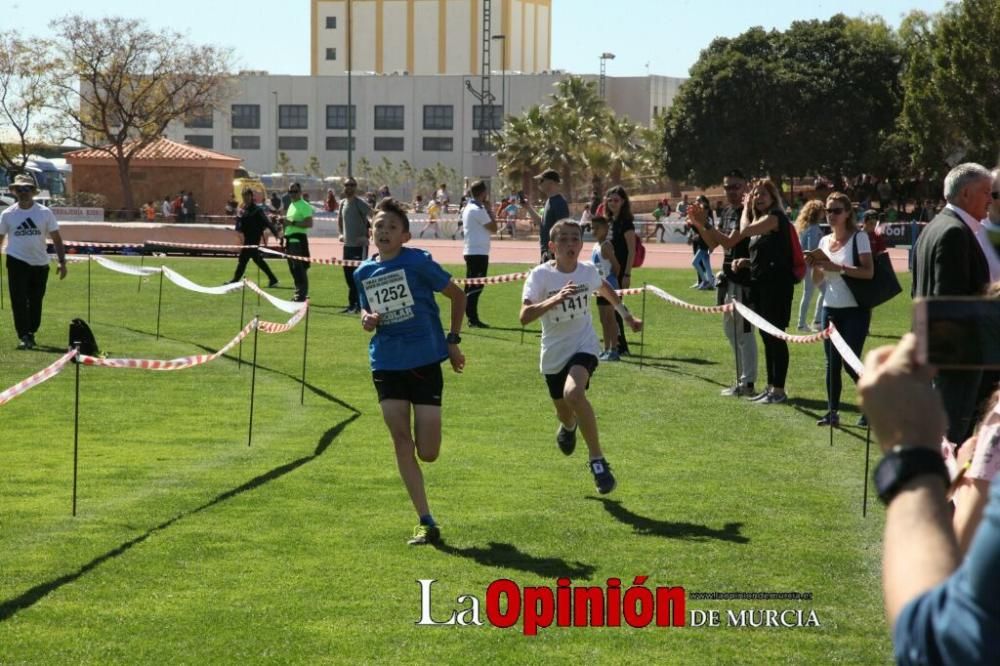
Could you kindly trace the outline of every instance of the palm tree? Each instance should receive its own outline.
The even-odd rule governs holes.
[[[637,135],[637,125],[627,118],[611,119],[603,136],[603,142],[608,151],[608,160],[610,164],[610,181],[614,184],[622,184],[624,175],[632,176],[642,164],[641,153],[641,147]]]
[[[498,165],[498,171],[511,187],[519,186],[522,191],[533,195],[532,178],[537,170],[536,151],[545,122],[541,107],[535,105],[530,108],[520,117],[509,116],[497,140],[497,150],[496,157]]]

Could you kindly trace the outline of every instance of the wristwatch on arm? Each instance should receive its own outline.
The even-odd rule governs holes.
[[[877,493],[884,504],[888,505],[907,483],[922,475],[930,475],[939,477],[947,490],[950,483],[949,475],[940,451],[923,447],[905,446],[897,446],[888,452],[875,469],[874,477]]]
[[[459,334],[455,333],[449,332],[446,337],[446,342],[450,345],[452,344],[457,345],[461,344],[461,338]]]

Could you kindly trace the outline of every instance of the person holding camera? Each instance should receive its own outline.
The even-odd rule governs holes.
[[[717,219],[717,225],[714,229],[707,225],[707,213],[698,206],[690,208],[689,220],[710,249],[720,245],[724,248],[722,272],[717,282],[717,304],[721,304],[737,301],[752,308],[750,266],[737,260],[749,258],[749,238],[741,238],[740,231],[743,217],[744,199],[747,193],[747,181],[742,171],[734,168],[724,176],[723,183],[727,205]],[[736,384],[721,391],[721,396],[752,396],[756,394],[757,364],[758,353],[752,327],[737,311],[733,310],[723,314],[723,328],[736,359]]]
[[[864,372],[857,387],[865,413],[885,455],[874,472],[877,491],[886,507],[883,565],[884,602],[898,664],[959,664],[963,666],[1000,663],[1000,484],[993,485],[983,519],[965,559],[961,560],[946,495],[951,482],[939,448],[948,423],[940,394],[932,386],[933,369],[916,361],[916,336],[907,333],[896,347],[882,347],[867,354]]]
[[[919,235],[914,248],[912,297],[967,296],[982,295],[990,282],[989,265],[977,235],[981,228],[980,220],[986,217],[991,200],[993,176],[985,167],[972,162],[955,166],[944,179],[944,193],[948,204]],[[948,439],[957,444],[964,442],[971,433],[975,421],[976,401],[981,392],[982,371],[943,370],[935,378],[935,385],[941,393],[948,416]]]

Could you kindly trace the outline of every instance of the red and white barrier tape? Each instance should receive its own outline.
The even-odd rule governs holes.
[[[280,299],[264,291],[259,285],[248,279],[244,278],[244,283],[246,287],[262,296],[267,300],[275,307],[288,313],[293,313],[303,309],[304,305],[302,302],[291,301]]]
[[[179,273],[165,266],[161,266],[160,269],[165,277],[176,285],[187,290],[199,293],[211,295],[220,295],[243,289],[243,282],[238,282],[230,283],[215,287],[208,287],[197,284]]]
[[[93,256],[93,260],[103,267],[113,271],[125,274],[146,277],[160,272],[172,282],[182,288],[199,293],[213,295],[219,295],[233,292],[246,287],[260,294],[278,309],[290,313],[294,313],[302,307],[301,303],[280,299],[264,291],[256,284],[248,280],[224,285],[217,287],[205,287],[194,282],[177,272],[165,266],[155,267],[138,267],[116,262],[100,256]]]
[[[308,309],[308,302],[300,304],[299,310],[286,322],[282,324],[264,321],[259,321],[259,330],[265,333],[274,334],[286,332],[298,324],[304,317]]]
[[[267,254],[277,256],[282,258],[316,264],[355,267],[360,266],[363,260],[346,260],[333,258],[325,259],[292,255],[265,247],[261,247],[260,251]]]
[[[133,244],[135,243],[108,243],[104,242],[76,241],[64,240],[62,244],[72,247],[93,247],[116,248],[140,248],[144,247],[144,243]]]
[[[470,286],[503,283],[525,280],[529,273],[525,272],[515,273],[489,277],[475,278],[455,278],[454,281],[459,284],[470,285]]]
[[[255,318],[242,329],[239,334],[218,351],[209,355],[197,355],[168,360],[135,359],[123,358],[104,358],[82,355],[79,360],[86,365],[123,369],[138,369],[162,371],[170,371],[190,368],[210,362],[218,358],[238,344],[258,325],[259,321]]]
[[[645,289],[665,301],[672,304],[688,310],[705,313],[722,313],[731,311],[733,307],[732,303],[728,303],[720,306],[701,306],[688,303],[653,285],[646,285]]]
[[[793,335],[786,333],[779,329],[742,303],[735,301],[733,304],[739,313],[754,326],[774,337],[789,342],[799,344],[805,344],[819,342],[829,337],[832,329],[828,328],[815,334],[803,336]]]
[[[145,277],[159,273],[161,269],[156,267],[143,267],[133,266],[114,261],[101,256],[93,256],[93,260],[103,267],[113,271],[131,275]]]
[[[144,244],[148,246],[169,247],[174,247],[192,249],[226,250],[236,252],[245,249],[259,248],[263,249],[265,246],[251,245],[204,244],[148,240]]]
[[[855,354],[832,323],[830,325],[830,340],[840,354],[844,362],[848,365],[860,376],[864,373],[864,366],[861,360]]]
[[[0,394],[0,406],[16,397],[53,377],[61,371],[72,359],[77,353],[75,349],[69,351],[63,356],[47,367],[7,389]]]

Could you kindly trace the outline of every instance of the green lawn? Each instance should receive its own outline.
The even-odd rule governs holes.
[[[556,422],[539,369],[537,324],[523,335],[517,321],[521,283],[491,286],[481,300],[482,316],[494,329],[464,332],[465,374],[447,372],[441,460],[424,468],[431,505],[447,543],[438,549],[405,546],[416,520],[399,477],[367,369],[367,338],[356,318],[338,314],[347,297],[340,268],[311,269],[313,307],[309,323],[309,364],[304,406],[299,405],[303,330],[259,338],[253,444],[246,446],[251,367],[238,367],[234,354],[197,369],[166,373],[84,367],[81,372],[79,508],[71,517],[74,367],[0,408],[0,664],[124,663],[721,663],[885,663],[892,656],[878,582],[883,509],[870,498],[868,518],[861,518],[864,430],[836,430],[833,444],[814,422],[825,410],[822,347],[792,346],[788,405],[760,406],[718,395],[733,377],[733,362],[718,316],[687,312],[647,296],[643,370],[636,359],[600,366],[590,389],[606,453],[620,482],[615,493],[597,497],[581,451],[565,459],[554,445]],[[646,575],[650,586],[682,586],[690,592],[809,591],[812,601],[687,601],[687,610],[721,611],[718,628],[557,628],[524,636],[520,627],[420,627],[420,579],[434,579],[434,617],[447,619],[461,594],[485,599],[489,582],[508,577],[522,586],[555,586],[557,577],[595,586]],[[168,359],[218,349],[240,328],[241,296],[203,296],[163,283],[162,338],[154,339],[158,278],[144,282],[93,265],[92,327],[103,350],[114,356]],[[86,316],[86,266],[72,264],[67,281],[50,280],[40,343],[52,351],[16,352],[8,302],[0,315],[0,391],[55,360],[71,317]],[[727,627],[726,614],[747,609],[815,610],[820,628]],[[876,312],[868,347],[889,342],[908,327],[908,299],[901,297]],[[696,303],[709,304],[714,295],[687,289],[692,271],[638,269],[633,276]],[[170,258],[165,263],[201,284],[220,284],[231,274],[232,260]],[[844,423],[855,421],[853,393],[846,379]],[[264,303],[259,312],[273,322],[289,317]],[[291,285],[285,266],[276,265],[283,285]],[[245,320],[258,308],[249,295]],[[629,297],[630,308],[640,311],[641,297]],[[492,275],[522,268],[493,266]]]

